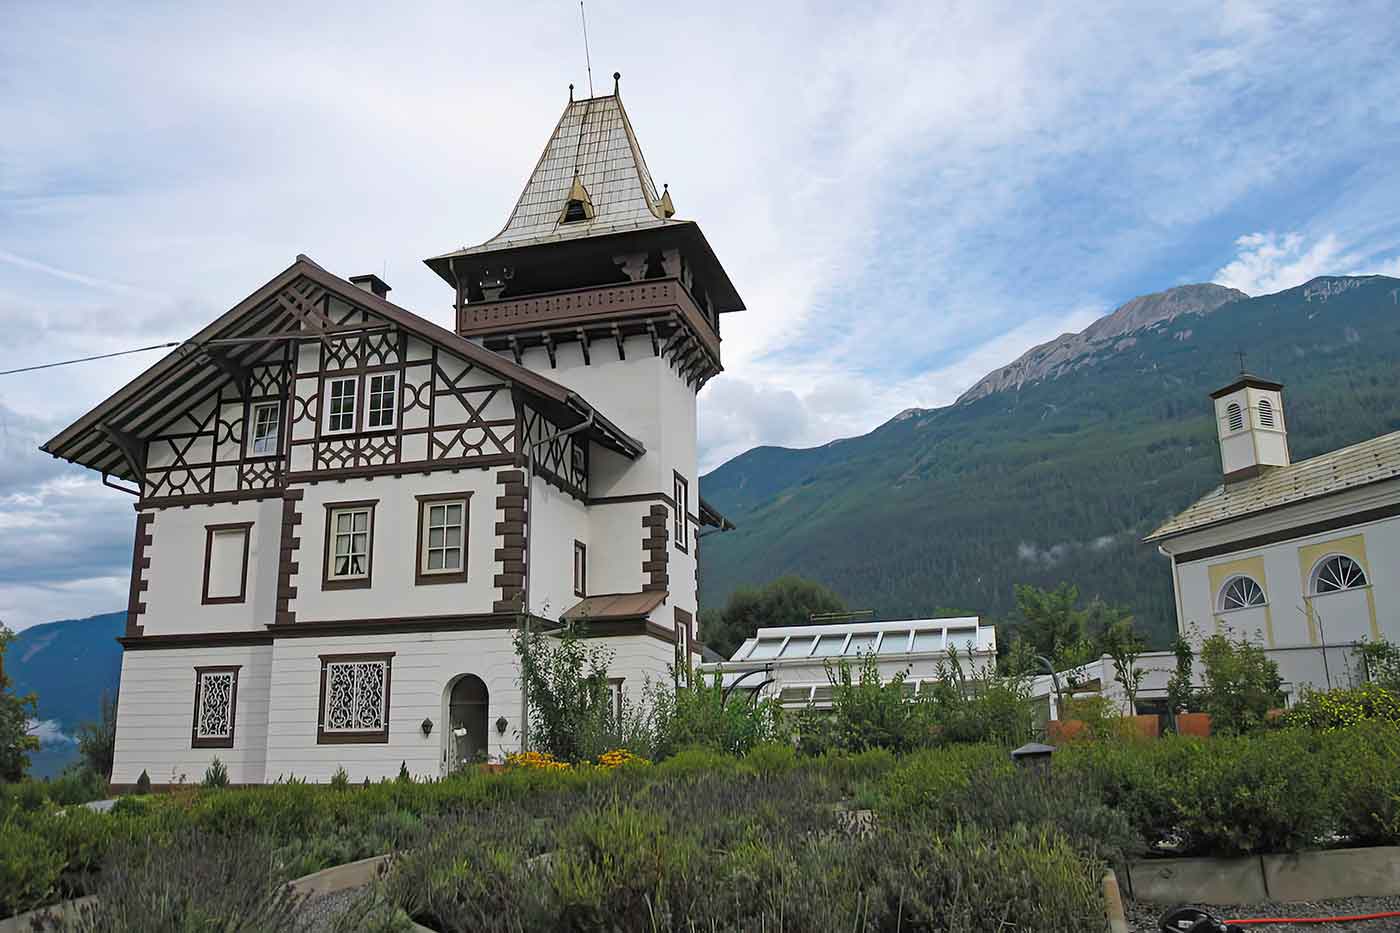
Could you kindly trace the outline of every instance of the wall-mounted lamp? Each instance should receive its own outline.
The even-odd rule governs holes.
[[[508,724],[507,720],[503,715],[496,720],[495,724],[496,730],[500,735],[504,735]]]
[[[434,725],[431,719],[425,717],[420,726],[422,732],[425,737],[429,736],[431,733]]]

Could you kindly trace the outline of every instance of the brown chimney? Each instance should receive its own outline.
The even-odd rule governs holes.
[[[373,273],[364,275],[352,276],[348,280],[355,286],[371,293],[381,299],[386,299],[387,293],[391,290],[387,283]]]

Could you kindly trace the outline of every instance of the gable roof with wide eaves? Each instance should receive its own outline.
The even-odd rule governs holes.
[[[591,418],[594,438],[629,456],[638,456],[644,448],[569,388],[559,384],[422,317],[335,276],[305,256],[298,256],[290,266],[47,442],[40,448],[52,455],[120,479],[137,479],[122,451],[121,435],[142,439],[157,432],[191,405],[232,379],[230,370],[255,364],[268,357],[286,336],[316,337],[316,330],[296,331],[307,308],[297,306],[305,296],[322,290],[369,314],[440,347],[508,381],[569,426]],[[229,365],[220,367],[211,359],[215,354]]]
[[[1258,476],[1218,487],[1160,526],[1143,540],[1156,541],[1294,504],[1400,477],[1400,430],[1289,465],[1268,468]]]

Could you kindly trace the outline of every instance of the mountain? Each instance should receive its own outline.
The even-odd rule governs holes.
[[[1127,350],[1134,345],[1136,332],[1170,322],[1181,315],[1209,313],[1230,302],[1249,298],[1243,291],[1212,284],[1198,284],[1179,287],[1133,299],[1097,321],[1078,334],[1064,334],[1046,343],[1036,346],[1009,365],[984,377],[957,400],[961,403],[1061,375],[1079,366],[1091,366],[1105,354]]]
[[[66,620],[41,624],[20,631],[5,653],[5,668],[16,694],[37,693],[42,748],[31,759],[31,773],[39,777],[52,776],[77,757],[75,735],[81,723],[98,720],[103,691],[117,692],[122,650],[114,639],[124,631],[126,612],[115,612],[78,620]]]
[[[1158,523],[1220,483],[1218,452],[1208,394],[1239,372],[1238,351],[1245,351],[1251,369],[1284,382],[1293,458],[1301,459],[1400,428],[1400,279],[1368,277],[1324,277],[1277,294],[1252,298],[1216,285],[1189,285],[1133,300],[1078,334],[1058,338],[989,375],[948,408],[908,410],[868,434],[805,450],[762,447],[744,453],[701,478],[701,492],[739,528],[707,537],[701,552],[701,605],[718,607],[736,587],[795,573],[827,583],[851,604],[885,617],[914,616],[950,606],[1004,619],[1014,613],[1013,584],[1076,582],[1084,593],[1127,605],[1156,642],[1165,643],[1175,625],[1168,563],[1139,539]]]

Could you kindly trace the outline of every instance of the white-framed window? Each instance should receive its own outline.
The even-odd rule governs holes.
[[[1257,406],[1259,422],[1262,427],[1272,428],[1275,427],[1275,418],[1272,404],[1268,398],[1261,398]]]
[[[199,667],[195,668],[196,678],[191,747],[233,747],[236,707],[236,696],[239,666],[220,666],[216,667]]]
[[[1242,407],[1237,402],[1232,402],[1227,406],[1226,413],[1227,422],[1229,431],[1238,431],[1244,429],[1244,415]]]
[[[278,454],[279,444],[280,414],[280,402],[276,401],[252,403],[250,414],[251,431],[249,442],[249,455],[257,457]]]
[[[1267,602],[1265,593],[1261,586],[1251,577],[1241,575],[1230,578],[1222,587],[1218,599],[1218,611],[1225,612],[1241,609],[1264,606]]]
[[[394,372],[369,375],[366,403],[366,430],[376,430],[394,427],[397,407],[397,376]]]
[[[392,653],[356,655],[321,655],[321,708],[319,712],[318,743],[326,744],[349,741],[364,742],[387,742],[388,736]]]
[[[369,503],[328,505],[326,579],[327,583],[369,581],[371,569],[373,523],[373,506]]]
[[[1368,580],[1363,569],[1357,561],[1345,555],[1333,555],[1323,559],[1316,565],[1311,578],[1311,591],[1314,596],[1361,587],[1368,585]]]
[[[623,690],[624,678],[608,678],[608,696],[609,708],[615,722],[620,722],[622,718],[624,705],[624,694]]]
[[[465,546],[467,527],[467,497],[458,498],[437,498],[421,500],[419,575],[463,575],[465,568]]]
[[[328,379],[326,385],[326,416],[325,429],[326,433],[345,433],[355,431],[357,426],[356,415],[358,392],[358,377],[336,377]]]

